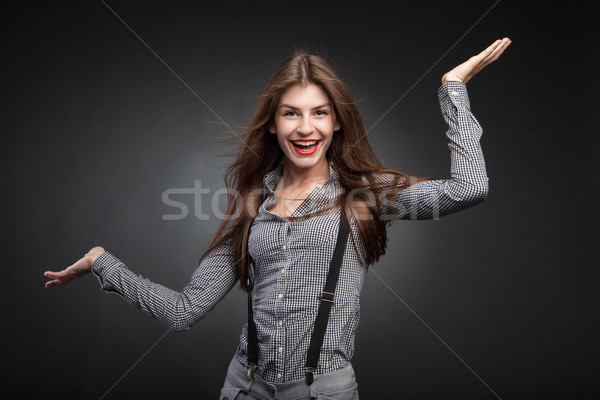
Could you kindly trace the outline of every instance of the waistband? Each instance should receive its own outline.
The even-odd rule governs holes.
[[[350,362],[346,367],[323,374],[314,375],[314,380],[312,385],[307,385],[304,378],[284,383],[269,383],[256,374],[253,381],[249,381],[247,368],[239,362],[235,356],[234,356],[230,363],[228,374],[234,375],[245,391],[258,394],[266,398],[276,398],[294,399],[309,396],[314,397],[320,393],[334,392],[352,388],[357,386],[354,370]]]

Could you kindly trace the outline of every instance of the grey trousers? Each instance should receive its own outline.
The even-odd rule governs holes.
[[[324,374],[314,376],[314,381],[312,385],[306,385],[305,378],[281,384],[272,384],[265,381],[256,374],[251,382],[248,377],[248,371],[234,356],[231,360],[220,396],[219,400],[245,400],[249,399],[256,400],[308,400],[312,399],[323,400],[359,400],[356,378],[351,364],[342,369]]]

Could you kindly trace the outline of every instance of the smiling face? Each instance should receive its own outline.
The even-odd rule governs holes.
[[[295,85],[287,89],[281,97],[274,118],[274,125],[269,128],[270,133],[277,135],[278,143],[285,156],[285,164],[305,172],[315,168],[322,168],[327,167],[326,153],[331,143],[334,132],[340,129],[339,123],[336,122],[333,106],[329,97],[319,86],[311,83],[306,86]]]

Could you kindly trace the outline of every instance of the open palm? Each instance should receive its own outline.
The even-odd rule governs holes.
[[[80,259],[68,267],[58,272],[50,271],[45,271],[43,275],[52,280],[45,282],[46,288],[65,284],[75,279],[85,275],[91,272],[91,268],[96,258],[104,252],[104,248],[100,246],[97,246],[93,248]]]
[[[480,71],[487,66],[497,60],[500,56],[510,44],[511,40],[508,38],[504,38],[496,40],[496,41],[482,52],[470,58],[466,61],[445,74],[442,78],[442,84],[443,84],[451,80],[461,82],[465,84],[471,79]]]

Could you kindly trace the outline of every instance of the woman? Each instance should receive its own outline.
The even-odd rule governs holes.
[[[61,285],[92,271],[104,290],[118,293],[133,305],[176,331],[186,330],[203,317],[239,282],[241,288],[249,292],[249,322],[243,328],[237,350],[231,361],[221,394],[221,399],[269,398],[288,399],[313,398],[358,399],[357,384],[351,362],[359,316],[359,296],[368,268],[386,251],[386,226],[394,219],[433,219],[479,204],[487,197],[488,180],[480,144],[481,127],[471,112],[465,84],[482,69],[497,59],[511,42],[504,38],[445,74],[438,92],[442,113],[449,126],[448,135],[451,154],[451,179],[439,180],[416,178],[382,167],[369,145],[359,112],[341,80],[322,58],[304,53],[296,54],[281,65],[269,82],[259,102],[255,116],[244,133],[237,159],[227,172],[226,183],[230,191],[227,215],[187,286],[179,293],[134,274],[116,257],[101,247],[94,247],[81,259],[61,272],[46,271],[47,287]],[[328,273],[336,276],[329,281]]]

